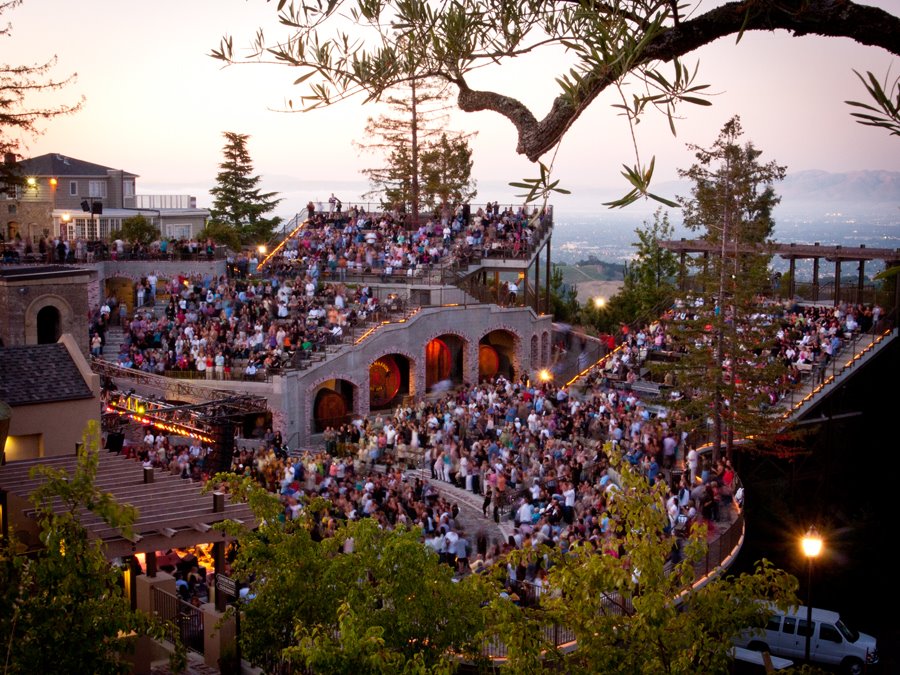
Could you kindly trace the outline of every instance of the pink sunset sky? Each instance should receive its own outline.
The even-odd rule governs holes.
[[[76,72],[77,80],[63,91],[34,102],[87,99],[80,113],[47,122],[44,135],[29,141],[26,156],[55,152],[137,173],[139,193],[190,193],[206,206],[221,156],[223,130],[251,134],[249,149],[264,189],[296,193],[296,203],[284,203],[285,215],[301,208],[307,198],[327,199],[322,187],[330,181],[365,183],[358,169],[375,164],[373,157],[361,154],[353,142],[362,140],[366,119],[379,111],[356,100],[310,113],[277,113],[287,99],[304,93],[292,84],[298,73],[282,66],[223,66],[207,55],[224,34],[233,34],[235,47],[248,43],[258,25],[274,27],[274,4],[258,0],[157,0],[151,3],[130,3],[111,0],[29,0],[1,17],[13,25],[4,45],[5,62],[33,63],[58,55],[57,78]],[[695,53],[686,63],[700,62],[700,78],[718,93],[711,108],[686,107],[674,138],[663,116],[648,117],[638,126],[642,160],[657,155],[657,181],[671,180],[693,160],[685,144],[711,145],[724,121],[740,113],[747,137],[764,151],[763,159],[776,159],[791,171],[815,169],[837,172],[871,169],[900,171],[900,139],[852,122],[845,99],[865,99],[865,93],[852,71],[872,71],[881,79],[900,68],[888,53],[841,39],[789,38],[788,34],[747,34],[739,45],[724,39]],[[555,173],[566,187],[610,187],[610,198],[625,193],[620,165],[635,163],[628,127],[612,108],[613,94],[608,91],[575,124],[555,159]],[[474,174],[480,184],[503,185],[538,173],[516,150],[512,125],[492,113],[456,114],[452,127],[476,131]],[[553,78],[566,67],[561,62],[544,57],[538,62],[514,64],[480,74],[474,86],[496,88],[524,100],[541,117],[557,91]],[[479,194],[479,199],[513,200],[514,188],[506,188],[508,194]],[[898,0],[879,0],[870,3],[896,13]]]

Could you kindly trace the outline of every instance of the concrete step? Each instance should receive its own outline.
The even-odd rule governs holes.
[[[487,518],[482,516],[483,495],[473,493],[447,482],[431,479],[431,469],[412,469],[405,472],[408,477],[419,478],[433,486],[441,496],[451,502],[455,502],[465,506],[471,511],[477,513],[476,517],[480,524],[490,528],[495,528],[505,542],[514,532],[514,523],[507,518],[501,518],[500,523],[495,523],[492,518],[492,507],[489,507]]]

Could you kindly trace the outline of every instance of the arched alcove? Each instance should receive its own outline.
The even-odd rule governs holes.
[[[371,363],[369,370],[369,392],[370,410],[381,410],[392,407],[402,401],[403,397],[410,393],[410,376],[411,372],[410,359],[401,354],[394,353],[383,355]]]
[[[425,352],[426,374],[426,390],[431,391],[436,384],[449,381],[453,384],[461,384],[464,380],[464,357],[466,346],[466,340],[457,335],[451,334],[442,334],[429,341],[426,346]]]
[[[479,381],[491,380],[498,375],[511,380],[515,378],[516,372],[516,352],[517,338],[515,334],[508,330],[498,329],[487,333],[479,342]]]
[[[37,314],[37,344],[53,344],[57,342],[61,334],[61,319],[59,309],[52,305],[47,305],[39,310]]]
[[[341,379],[325,381],[315,393],[313,409],[313,433],[322,433],[328,426],[336,428],[352,420],[354,407],[353,397],[355,388],[352,382]]]

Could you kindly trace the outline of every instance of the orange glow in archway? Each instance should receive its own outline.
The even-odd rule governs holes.
[[[371,364],[369,373],[370,391],[370,407],[381,407],[389,404],[399,392],[401,381],[400,370],[393,355],[385,355]]]
[[[450,350],[447,344],[439,338],[435,338],[428,343],[426,347],[426,387],[430,387],[438,382],[449,379],[451,371],[451,362],[452,358]]]
[[[494,378],[498,374],[500,361],[499,356],[495,348],[489,345],[483,344],[479,346],[479,377],[481,380]]]

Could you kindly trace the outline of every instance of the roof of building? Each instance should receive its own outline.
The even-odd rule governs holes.
[[[12,406],[17,406],[91,398],[93,394],[89,384],[85,381],[64,343],[16,346],[0,348],[0,399]]]
[[[13,283],[18,283],[30,280],[64,277],[90,275],[96,272],[90,269],[59,265],[33,265],[27,266],[8,267],[0,268],[0,281],[5,281]]]
[[[22,160],[17,163],[20,170],[23,174],[38,176],[69,177],[106,176],[109,171],[114,171],[118,169],[54,153],[39,156]],[[138,175],[125,171],[125,175],[136,177]]]

